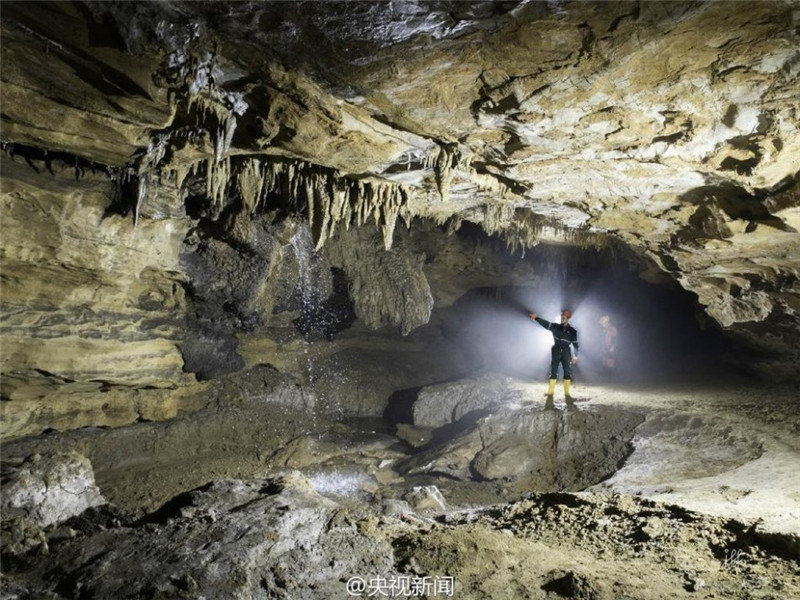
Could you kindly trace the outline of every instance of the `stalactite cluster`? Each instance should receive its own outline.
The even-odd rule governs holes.
[[[508,198],[512,193],[506,185],[490,174],[482,173],[471,167],[469,169],[470,179],[477,184],[479,191],[492,193],[500,198]]]
[[[519,251],[524,254],[525,250],[539,244],[542,238],[555,239],[583,247],[596,246],[603,246],[606,242],[606,236],[601,233],[597,233],[586,230],[567,227],[558,221],[535,213],[528,208],[505,205],[492,204],[484,206],[479,214],[469,218],[478,224],[490,235],[498,234],[504,239],[509,250],[513,253]]]
[[[461,157],[457,148],[443,144],[440,147],[434,166],[436,182],[437,188],[442,201],[446,202],[449,195],[449,189],[453,176],[453,172],[458,166]]]
[[[332,170],[320,168],[307,163],[257,158],[248,158],[236,172],[236,187],[246,209],[253,213],[266,202],[268,194],[279,193],[296,204],[305,199],[309,221],[315,245],[318,250],[334,233],[339,223],[349,229],[351,224],[362,225],[370,219],[381,229],[385,248],[390,250],[398,215],[410,220],[407,205],[411,191],[400,185],[372,179],[356,179],[345,177]]]
[[[209,204],[206,215],[216,221],[234,197],[241,198],[243,210],[252,215],[259,209],[267,206],[268,196],[278,194],[298,210],[306,207],[316,249],[320,248],[334,233],[339,223],[348,228],[351,224],[362,225],[371,219],[381,229],[385,249],[390,249],[398,217],[402,217],[408,224],[413,216],[408,209],[408,202],[413,190],[395,183],[365,178],[357,179],[344,176],[331,169],[325,169],[308,163],[263,157],[249,157],[242,159],[226,157],[218,161],[212,157],[187,164],[162,164],[166,151],[166,137],[152,143],[140,158],[137,167],[123,169],[118,176],[119,186],[135,179],[139,185],[134,205],[135,223],[147,199],[158,193],[158,185],[167,180],[181,190],[187,178],[199,178],[204,182],[205,194]]]
[[[398,217],[402,217],[408,225],[413,217],[408,207],[408,201],[413,191],[405,186],[373,178],[347,177],[335,171],[307,163],[266,157],[232,158],[229,153],[238,117],[247,110],[247,104],[239,94],[224,93],[211,85],[197,89],[193,86],[187,93],[185,113],[194,117],[195,125],[190,137],[200,138],[207,131],[213,147],[213,156],[188,162],[174,159],[171,144],[173,138],[190,136],[185,130],[165,131],[154,136],[147,148],[136,157],[130,166],[121,169],[117,175],[118,191],[132,182],[136,182],[136,198],[132,201],[135,225],[139,220],[141,211],[148,199],[155,197],[166,178],[180,190],[181,199],[187,195],[184,185],[188,177],[201,179],[204,183],[205,195],[209,204],[205,213],[211,220],[217,220],[234,197],[240,197],[245,211],[252,215],[261,206],[266,206],[268,194],[278,194],[298,209],[306,208],[315,245],[318,249],[332,236],[339,223],[348,228],[351,224],[362,225],[370,219],[381,229],[385,248],[390,249]],[[439,170],[454,162],[449,158],[430,162]]]
[[[423,168],[433,170],[436,187],[441,202],[448,202],[453,181],[457,175],[463,180],[468,181],[477,192],[488,193],[495,197],[506,198],[512,196],[512,190],[498,178],[484,169],[478,170],[472,163],[473,155],[468,148],[456,145],[439,142],[430,149],[424,157]]]
[[[195,113],[199,126],[203,126],[209,129],[214,128],[211,132],[214,149],[214,160],[219,163],[228,154],[237,125],[237,116],[243,115],[248,106],[240,94],[229,92],[223,92],[214,87],[210,86],[188,95],[187,113]]]

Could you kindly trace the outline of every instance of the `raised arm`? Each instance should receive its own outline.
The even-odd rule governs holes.
[[[530,319],[535,321],[539,323],[543,328],[550,330],[551,328],[551,323],[537,316],[537,313],[531,312],[529,315]]]

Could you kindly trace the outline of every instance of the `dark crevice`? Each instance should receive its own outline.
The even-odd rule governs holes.
[[[50,174],[54,175],[53,162],[59,162],[68,167],[74,168],[76,181],[80,179],[88,171],[105,174],[110,177],[114,175],[115,169],[105,164],[93,161],[77,155],[61,151],[44,149],[16,142],[0,141],[0,149],[8,154],[12,158],[20,156],[39,174],[40,170],[34,165],[34,161],[44,164],[45,168]]]

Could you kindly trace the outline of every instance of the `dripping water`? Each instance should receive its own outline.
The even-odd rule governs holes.
[[[298,268],[298,281],[295,287],[295,294],[300,303],[300,311],[301,319],[312,319],[318,303],[318,296],[312,271],[312,264],[313,242],[309,232],[305,227],[301,227],[291,236],[290,241]],[[305,375],[308,385],[313,386],[318,377],[314,356],[310,351],[312,343],[304,336],[302,342],[304,346],[303,352],[305,359]]]
[[[311,233],[307,227],[299,227],[289,240],[297,262],[298,278],[295,288],[295,296],[300,304],[300,320],[307,324],[308,330],[303,332],[304,355],[305,359],[304,375],[308,384],[315,389],[318,399],[318,406],[324,406],[326,411],[334,413],[339,419],[344,417],[342,404],[339,400],[340,394],[347,393],[350,381],[348,365],[321,359],[326,354],[314,351],[321,349],[313,345],[327,343],[321,340],[312,341],[309,336],[324,330],[327,317],[323,308],[325,302],[323,274],[318,271],[317,257]]]

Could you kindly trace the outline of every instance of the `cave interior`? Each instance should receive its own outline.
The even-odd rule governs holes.
[[[0,244],[2,525],[0,535],[2,599],[301,599],[369,596],[545,599],[800,598],[800,56],[800,2],[782,1],[408,1],[112,1],[3,2],[0,8]],[[551,361],[564,309],[577,336],[568,388],[562,368],[548,395]]]

